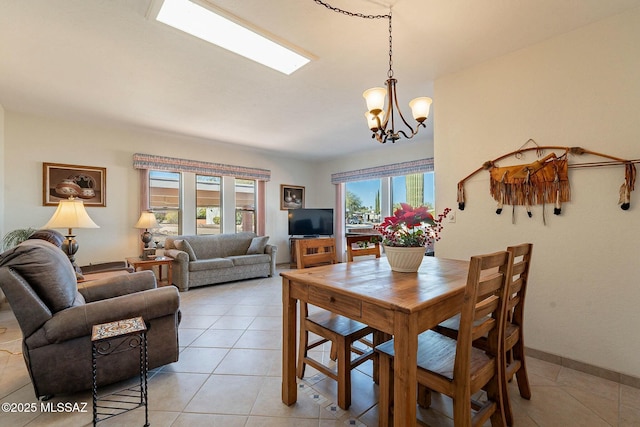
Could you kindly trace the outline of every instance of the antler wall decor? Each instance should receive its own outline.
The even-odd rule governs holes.
[[[496,213],[501,214],[504,204],[515,206],[522,205],[526,206],[528,217],[532,216],[530,207],[535,204],[554,203],[554,215],[561,215],[561,204],[570,200],[570,189],[568,177],[568,168],[580,168],[625,165],[625,179],[619,190],[620,194],[619,203],[624,211],[630,208],[630,194],[634,189],[636,173],[635,163],[640,163],[640,160],[628,160],[578,147],[548,146],[539,146],[533,139],[529,139],[520,149],[503,155],[493,160],[485,162],[482,166],[457,183],[457,193],[458,209],[465,210],[465,202],[464,183],[474,175],[484,170],[488,170],[490,174],[490,193],[498,204]],[[524,153],[532,150],[536,151],[540,159],[531,163],[513,166],[499,167],[496,163],[511,156],[521,158]],[[575,155],[589,154],[609,160],[585,163],[568,164],[568,154]],[[543,150],[562,150],[564,154],[557,156],[553,152],[542,158]],[[523,148],[531,142],[535,147]]]

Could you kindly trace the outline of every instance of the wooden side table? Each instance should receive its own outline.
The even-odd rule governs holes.
[[[126,263],[137,271],[138,269],[145,270],[153,270],[156,265],[158,268],[158,286],[172,285],[172,274],[173,258],[165,256],[159,256],[153,259],[144,260],[137,257],[132,257],[126,258]],[[167,267],[167,272],[166,281],[163,280],[162,269],[163,265]]]
[[[149,426],[148,413],[148,390],[147,377],[148,373],[147,328],[142,316],[129,319],[121,320],[97,325],[93,325],[91,338],[92,344],[92,372],[93,384],[92,389],[93,411],[93,426],[95,427],[98,422],[143,406],[145,407],[145,427]],[[97,362],[102,357],[128,351],[138,348],[140,353],[140,382],[138,387],[132,387],[98,398],[97,385]],[[139,401],[132,399],[139,391]]]

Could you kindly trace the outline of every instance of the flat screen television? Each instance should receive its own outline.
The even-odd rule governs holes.
[[[325,209],[312,209],[290,209],[288,212],[288,227],[289,235],[294,236],[329,236],[334,234],[333,225],[333,209],[329,208]]]

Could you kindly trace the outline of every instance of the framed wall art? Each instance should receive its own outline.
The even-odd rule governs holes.
[[[304,208],[305,200],[305,187],[301,186],[297,186],[281,184],[281,194],[280,198],[281,204],[281,210],[295,209]]]
[[[106,168],[89,166],[85,166],[51,163],[43,163],[43,206],[56,206],[60,200],[67,199],[72,196],[83,200],[85,206],[106,207]]]

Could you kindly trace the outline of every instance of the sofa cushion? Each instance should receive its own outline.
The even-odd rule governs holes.
[[[41,239],[30,239],[7,251],[0,258],[0,266],[6,266],[16,271],[31,287],[53,314],[75,305],[83,305],[83,300],[77,299],[78,293],[75,271],[68,258],[61,249],[53,244]]]
[[[263,254],[269,238],[269,236],[259,236],[253,238],[249,247],[246,253],[249,255],[254,254]]]
[[[253,255],[248,255],[232,256],[225,258],[232,261],[235,266],[248,265],[270,263],[270,256],[266,254],[255,254]]]
[[[212,259],[208,259],[195,261],[189,263],[189,271],[198,271],[219,269],[230,268],[234,266],[233,261],[229,259],[225,258],[216,258]]]
[[[224,251],[224,257],[242,255],[246,255],[253,238],[257,235],[251,232],[239,232],[241,233],[229,234],[223,234],[218,236]]]
[[[197,257],[192,247],[189,242],[183,239],[174,240],[174,242],[175,248],[179,250],[187,253],[190,261],[197,261]]]
[[[198,260],[220,258],[224,257],[224,250],[223,246],[220,242],[219,235],[205,235],[203,236],[184,236],[184,240],[189,243],[192,248],[194,253]]]

